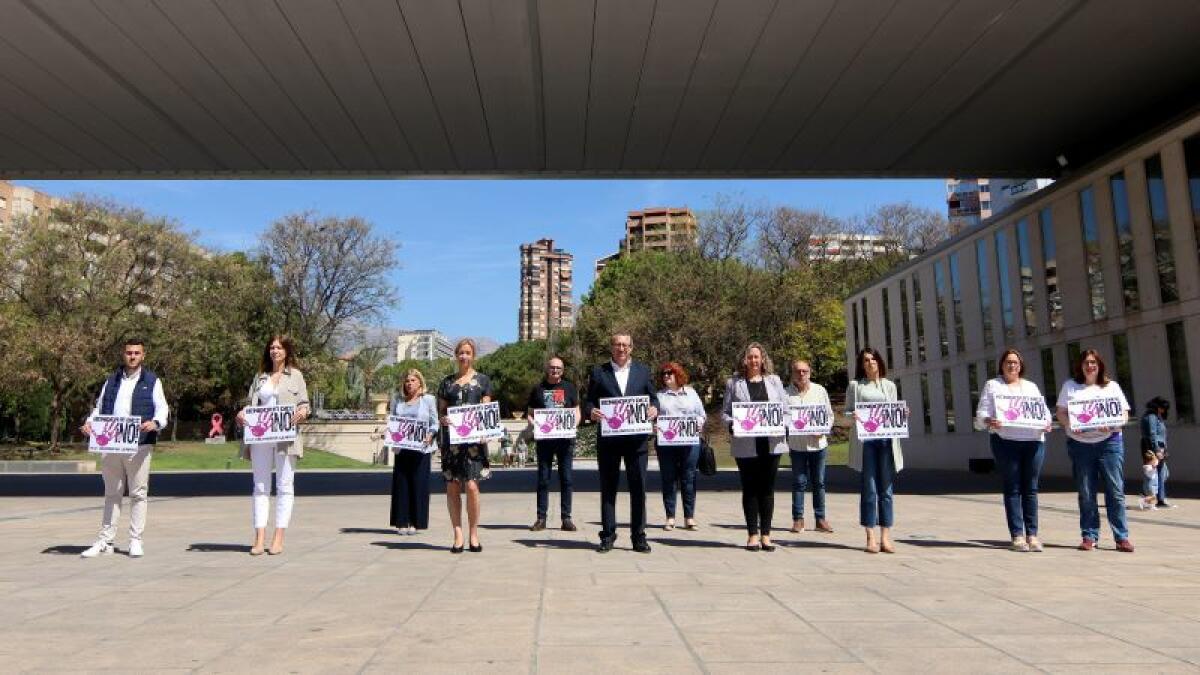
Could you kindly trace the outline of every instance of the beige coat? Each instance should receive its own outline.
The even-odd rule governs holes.
[[[728,425],[733,423],[732,410],[732,402],[747,402],[751,400],[746,379],[739,374],[727,381],[721,419]],[[736,458],[751,458],[756,456],[757,438],[731,436],[731,455]],[[788,404],[787,393],[779,377],[773,373],[763,377],[770,402]],[[776,455],[788,453],[787,439],[785,435],[767,437],[771,454]]]
[[[856,430],[856,425],[851,421],[848,464],[852,469],[862,472],[862,443],[857,439]],[[847,392],[845,406],[845,415],[852,417],[856,403],[859,381],[851,380]],[[887,401],[895,401],[899,399],[896,385],[890,380],[883,378],[880,383]],[[895,468],[897,473],[903,469],[903,458],[900,439],[892,439],[892,449]]]
[[[309,398],[305,379],[301,371],[296,368],[285,368],[279,382],[277,397],[279,405],[309,406]],[[252,382],[247,399],[247,406],[255,406],[260,405],[259,394],[260,389],[267,383],[270,377],[270,373],[258,373]],[[298,428],[297,439],[292,442],[279,442],[280,449],[287,448],[287,454],[299,457],[303,457],[303,442],[302,433]],[[248,460],[250,456],[249,449],[244,436],[241,443],[241,457]]]

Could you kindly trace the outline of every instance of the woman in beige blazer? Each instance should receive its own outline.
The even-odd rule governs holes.
[[[894,553],[894,547],[890,533],[894,521],[893,498],[893,486],[896,475],[903,467],[903,458],[899,439],[889,439],[858,441],[855,424],[851,422],[849,465],[861,473],[860,508],[860,524],[865,528],[867,540],[865,551],[869,553]],[[867,347],[859,352],[855,366],[855,379],[848,384],[845,413],[852,418],[857,402],[882,402],[899,400],[896,384],[886,378],[886,365],[881,354],[877,350]],[[875,534],[876,525],[880,530],[878,539]]]
[[[248,443],[243,434],[241,456],[251,461],[253,474],[252,507],[252,521],[255,534],[250,554],[257,556],[264,552],[266,526],[269,514],[269,499],[272,467],[276,473],[276,504],[275,529],[271,546],[265,551],[275,556],[283,552],[284,534],[289,524],[294,500],[294,476],[297,459],[303,455],[303,442],[299,433],[294,441],[273,443]],[[305,379],[297,365],[292,338],[285,335],[274,335],[267,344],[261,359],[259,373],[255,376],[249,392],[248,406],[296,405],[295,420],[297,425],[305,420],[309,414],[309,399]],[[237,413],[238,425],[245,426],[245,408]]]

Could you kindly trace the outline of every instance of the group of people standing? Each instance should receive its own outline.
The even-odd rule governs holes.
[[[419,449],[395,450],[390,523],[405,535],[428,529],[432,453],[439,452],[453,534],[451,553],[480,552],[480,483],[492,475],[484,443],[450,444],[448,407],[491,402],[494,393],[489,378],[475,370],[476,344],[467,338],[455,344],[456,372],[446,377],[431,395],[420,370],[408,370],[388,413],[424,421],[429,431]],[[1056,415],[1066,434],[1080,511],[1081,550],[1093,550],[1099,538],[1098,491],[1104,490],[1107,515],[1119,551],[1133,552],[1125,515],[1122,428],[1131,410],[1118,383],[1109,378],[1103,360],[1094,349],[1082,352],[1059,394]],[[83,434],[92,436],[91,420],[99,414],[141,418],[137,453],[102,455],[105,502],[99,539],[82,553],[85,559],[112,552],[123,492],[131,495],[130,556],[143,556],[150,454],[169,414],[161,380],[144,366],[145,342],[131,339],[124,345],[122,365],[106,379]],[[564,377],[564,361],[554,356],[547,361],[544,377],[531,391],[527,411],[548,408],[573,410],[576,420],[603,421],[602,398],[647,397],[650,421],[661,415],[693,417],[702,430],[707,413],[682,364],[667,361],[653,375],[648,365],[634,360],[632,336],[620,332],[610,337],[610,360],[594,367],[584,395]],[[775,485],[782,455],[790,454],[792,470],[792,533],[806,530],[804,492],[812,491],[814,531],[834,532],[826,516],[824,482],[828,443],[826,435],[732,436],[730,449],[738,468],[749,551],[771,551]],[[1002,394],[1041,398],[1037,385],[1024,378],[1024,361],[1018,350],[1008,349],[999,358],[997,377],[986,382],[976,412],[977,424],[989,431],[991,448],[1003,480],[1004,505],[1013,551],[1043,551],[1038,535],[1038,484],[1050,422],[1043,428],[1011,427],[998,412],[997,400]],[[252,465],[252,555],[281,554],[294,503],[294,472],[304,446],[299,431],[294,440],[264,443],[243,440],[241,453]],[[617,541],[616,502],[622,463],[629,488],[631,549],[648,554],[645,487],[650,433],[597,437],[597,459],[601,490],[600,553],[611,551]],[[894,484],[904,460],[899,438],[860,440],[851,424],[849,465],[860,473],[860,525],[865,529],[867,553],[894,553]],[[754,342],[744,348],[735,375],[726,382],[721,418],[732,430],[734,403],[822,404],[833,413],[827,390],[813,381],[810,363],[800,359],[789,364],[789,385],[784,385],[763,345]],[[267,343],[246,400],[249,406],[293,406],[297,424],[309,416],[308,391],[289,337],[275,334]],[[696,530],[696,484],[700,444],[657,447],[666,531],[676,528],[677,503],[682,500],[684,529]],[[538,440],[536,517],[530,531],[547,528],[550,479],[555,462],[559,468],[561,529],[576,531],[572,518],[574,438]],[[1165,418],[1170,404],[1155,397],[1141,420],[1146,481],[1141,506],[1166,507],[1167,451]],[[897,402],[900,397],[880,352],[868,347],[858,352],[846,397],[845,414],[852,415],[858,403]],[[1120,402],[1124,418],[1112,426],[1073,432],[1066,401],[1081,395],[1103,395]],[[272,470],[276,476],[275,527],[269,547],[266,540]],[[245,407],[237,415],[238,424],[246,425]],[[462,515],[465,493],[467,528],[464,533]]]

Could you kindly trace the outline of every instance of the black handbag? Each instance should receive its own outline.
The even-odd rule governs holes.
[[[698,469],[700,473],[706,476],[712,476],[717,474],[717,467],[715,455],[713,448],[708,442],[706,438],[702,438],[700,442],[700,453],[698,461]]]

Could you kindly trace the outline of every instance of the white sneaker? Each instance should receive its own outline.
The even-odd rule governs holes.
[[[103,540],[99,540],[80,554],[82,558],[94,558],[99,556],[113,553],[113,548],[112,544]]]
[[[130,543],[128,553],[129,557],[136,558],[143,557],[144,553],[142,542],[139,540],[131,540]]]

